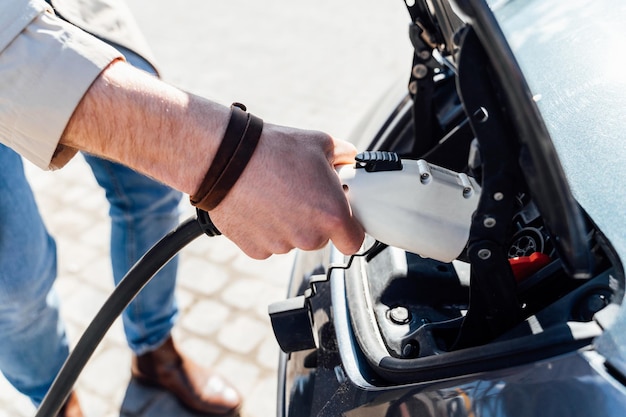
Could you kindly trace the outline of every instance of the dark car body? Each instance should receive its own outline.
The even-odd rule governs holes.
[[[278,416],[367,416],[624,416],[626,410],[626,319],[623,262],[626,257],[626,193],[620,186],[626,182],[626,86],[622,45],[626,39],[626,5],[619,1],[512,0],[487,3],[481,0],[418,0],[408,8],[412,23],[410,34],[415,49],[408,88],[379,101],[356,130],[353,141],[359,149],[394,151],[403,158],[421,159],[476,178],[483,187],[465,251],[453,263],[440,262],[366,239],[363,253],[347,258],[330,245],[321,251],[297,253],[287,300],[269,308],[282,352],[279,366]]]

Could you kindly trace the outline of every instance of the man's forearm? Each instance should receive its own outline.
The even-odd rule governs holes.
[[[302,130],[265,123],[263,127],[259,143],[239,178],[219,205],[210,211],[217,228],[250,256],[261,259],[276,253],[284,253],[295,247],[308,250],[321,248],[330,238],[343,253],[355,253],[363,238],[363,230],[353,217],[333,165],[353,163],[356,149],[347,142],[336,140],[322,132]],[[203,180],[221,142],[230,116],[230,109],[181,91],[122,62],[113,62],[96,80],[80,103],[66,128],[60,144],[117,161],[191,195],[195,194]]]
[[[189,194],[193,194],[198,188],[223,135],[229,115],[228,108],[184,92],[140,71],[121,61],[116,61],[109,66],[95,81],[76,109],[62,136],[60,144],[120,162]]]

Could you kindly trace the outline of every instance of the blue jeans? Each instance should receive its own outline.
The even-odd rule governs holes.
[[[56,276],[56,245],[42,221],[30,187],[25,177],[21,158],[7,147],[0,145],[0,370],[13,385],[37,404],[41,401],[68,354],[68,343],[63,326],[59,318],[58,303],[53,287]],[[106,196],[110,204],[111,229],[111,254],[114,278],[116,284],[135,262],[158,240],[178,224],[180,193],[120,165],[94,157],[84,155],[99,183],[106,191]],[[124,327],[129,346],[137,355],[159,346],[169,335],[177,314],[174,292],[177,264],[174,258],[153,279],[123,313]]]

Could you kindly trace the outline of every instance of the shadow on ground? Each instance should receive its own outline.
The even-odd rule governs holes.
[[[168,392],[157,388],[147,387],[131,380],[128,386],[121,406],[120,417],[174,417],[197,417],[198,415],[187,410],[181,406],[175,397]]]
[[[167,391],[157,388],[149,387],[142,385],[131,379],[127,388],[121,407],[119,417],[188,417],[211,416],[192,412],[183,407],[174,396]],[[240,413],[228,417],[244,417]]]

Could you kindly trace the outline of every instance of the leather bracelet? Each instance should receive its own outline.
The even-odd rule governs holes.
[[[239,103],[234,103],[231,107],[231,115],[222,141],[200,187],[196,193],[190,197],[191,204],[206,211],[212,210],[220,203],[237,181],[247,165],[255,150],[261,135],[264,122],[259,118],[246,112],[246,107]]]

